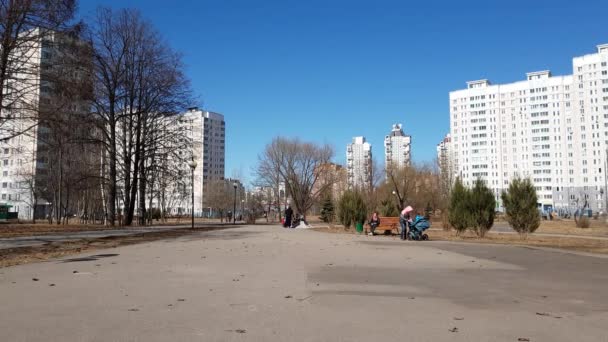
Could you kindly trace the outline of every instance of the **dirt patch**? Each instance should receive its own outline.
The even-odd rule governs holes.
[[[25,236],[30,236],[45,235],[61,233],[69,233],[87,231],[121,230],[129,230],[143,228],[171,226],[181,225],[186,226],[192,221],[183,219],[179,220],[175,219],[171,219],[166,222],[155,222],[151,225],[143,226],[117,226],[113,227],[96,224],[82,224],[73,222],[63,225],[43,223],[18,223],[0,224],[0,238],[5,238]],[[203,219],[197,218],[195,221],[196,224],[202,223],[211,224],[221,224],[220,220]]]
[[[219,226],[217,227],[210,227],[179,229],[156,232],[148,232],[126,236],[115,236],[91,239],[87,239],[65,242],[56,242],[50,243],[40,246],[20,247],[0,250],[0,268],[34,262],[44,261],[49,259],[60,258],[69,255],[97,250],[117,247],[166,239],[170,239],[193,234],[200,232],[232,228],[237,226]]]
[[[60,233],[70,233],[84,231],[99,231],[117,229],[122,229],[117,227],[111,227],[100,225],[63,225],[41,224],[4,224],[0,226],[0,238],[6,238],[23,236],[46,235]]]
[[[541,225],[537,231],[539,233],[546,233],[567,234],[574,235],[597,236],[608,236],[608,226],[604,220],[600,219],[596,220],[592,219],[590,222],[591,226],[588,228],[578,228],[573,220],[562,220],[542,221]]]
[[[541,247],[556,248],[585,252],[604,254],[608,254],[608,240],[595,239],[589,238],[563,237],[554,237],[529,235],[527,239],[522,239],[518,234],[489,234],[482,238],[476,237],[473,233],[469,232],[461,236],[456,236],[455,232],[433,231],[428,233],[432,240],[454,241],[480,243],[504,244]]]
[[[478,243],[499,244],[557,248],[591,253],[608,254],[608,240],[586,238],[566,237],[554,237],[529,235],[527,239],[522,239],[518,234],[497,234],[491,233],[483,238],[478,238],[471,232],[467,232],[459,237],[452,231],[431,230],[426,232],[432,241],[449,241]],[[328,233],[337,234],[358,234],[354,228],[349,229],[339,226],[334,226],[327,228],[316,228],[312,230]],[[382,238],[381,234],[380,236],[369,238]]]

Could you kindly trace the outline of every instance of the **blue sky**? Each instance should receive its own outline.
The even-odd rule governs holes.
[[[383,158],[383,139],[395,122],[403,123],[405,131],[413,137],[412,155],[416,162],[432,161],[435,156],[435,146],[449,130],[448,91],[465,88],[467,80],[487,78],[496,84],[522,80],[526,72],[549,69],[556,75],[571,73],[571,57],[595,52],[596,44],[608,43],[608,1],[513,1],[496,3],[492,1],[423,1],[288,0],[256,1],[252,0],[176,1],[146,0],[81,0],[81,13],[85,18],[98,6],[138,8],[158,29],[176,50],[182,52],[193,87],[204,108],[225,114],[227,129],[226,172],[229,177],[236,171],[252,182],[250,171],[264,145],[277,135],[296,136],[306,140],[331,143],[336,149],[336,161],[344,162],[345,147],[353,136],[363,135],[372,143],[373,153],[380,162]]]

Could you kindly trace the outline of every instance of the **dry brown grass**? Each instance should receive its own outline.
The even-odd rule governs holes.
[[[504,234],[492,233],[488,234],[483,238],[478,238],[471,232],[467,232],[461,236],[457,236],[454,231],[446,231],[435,229],[427,232],[431,241],[449,241],[475,243],[496,244],[529,246],[555,248],[584,252],[604,254],[608,254],[608,240],[586,238],[566,237],[544,236],[536,236],[532,234],[527,237],[527,239],[522,239],[518,234]],[[354,228],[346,229],[341,226],[333,226],[329,228],[319,228],[314,230],[328,233],[339,234],[357,234]]]
[[[49,243],[41,246],[10,248],[11,249],[0,249],[0,268],[63,257],[69,255],[90,251],[148,242],[157,240],[175,238],[203,231],[215,230],[228,228],[227,225],[222,227],[209,227],[190,229],[179,229],[156,232],[148,232],[127,236],[115,236],[91,239],[85,239],[74,241],[53,243]]]
[[[536,233],[560,234],[569,235],[596,236],[601,236],[608,237],[608,225],[604,219],[589,219],[590,224],[589,228],[577,228],[574,219],[567,219],[541,220],[541,224]],[[440,228],[443,226],[439,216],[432,218],[433,228]],[[508,225],[508,224],[503,217],[497,217],[494,224],[504,225]]]
[[[539,233],[545,233],[564,234],[593,236],[591,235],[602,236],[608,236],[608,226],[604,220],[598,219],[599,220],[590,219],[590,228],[578,228],[573,220],[562,220],[542,221],[541,225],[537,231]]]
[[[469,231],[459,237],[453,232],[449,232],[434,230],[429,233],[431,240],[482,243],[514,245],[531,246],[539,247],[556,248],[593,253],[608,254],[608,240],[585,238],[567,237],[539,236],[532,234],[525,239],[516,234],[489,234],[482,238],[478,238]]]
[[[188,219],[171,219],[166,222],[155,222],[150,226],[136,226],[138,225],[118,227],[120,226],[113,227],[96,224],[82,224],[74,222],[71,222],[65,225],[61,225],[44,223],[38,223],[34,224],[30,223],[18,223],[0,224],[0,238],[5,238],[22,236],[45,235],[61,233],[66,233],[88,231],[97,231],[123,229],[125,230],[146,227],[158,227],[178,225],[186,225],[192,222]],[[221,221],[213,219],[212,220],[196,218],[194,223],[218,223]]]

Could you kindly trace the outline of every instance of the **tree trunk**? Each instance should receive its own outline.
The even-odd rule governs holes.
[[[106,168],[105,162],[106,158],[105,157],[105,149],[102,149],[101,154],[101,159],[100,182],[100,191],[101,199],[103,210],[103,224],[105,227],[108,223],[108,204],[106,196],[106,180],[105,182],[106,173],[105,166]]]
[[[116,154],[117,150],[116,145],[116,129],[115,122],[113,122],[113,114],[112,116],[110,126],[110,153],[109,157],[110,161],[109,169],[110,183],[110,189],[108,198],[109,210],[109,222],[111,226],[115,226],[116,222],[116,211],[117,207],[116,203],[117,197],[117,165],[116,161],[117,157]]]
[[[139,180],[140,184],[139,189],[139,215],[140,213],[139,221],[140,225],[146,225],[146,189],[147,183],[146,181],[144,165],[145,162],[143,158],[140,158],[139,173]]]

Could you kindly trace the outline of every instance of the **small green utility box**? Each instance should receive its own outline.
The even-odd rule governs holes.
[[[6,222],[9,218],[9,208],[13,207],[12,206],[5,204],[0,204],[0,222]]]

